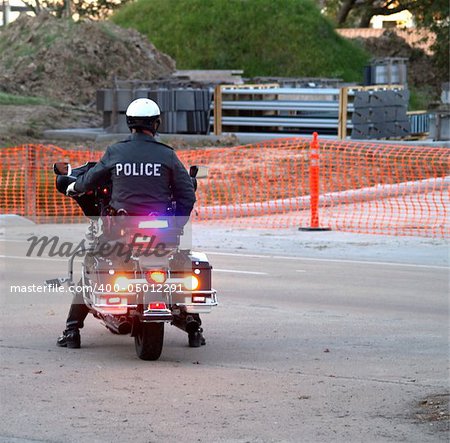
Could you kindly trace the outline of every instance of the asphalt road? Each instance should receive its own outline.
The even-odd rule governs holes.
[[[66,294],[8,294],[10,284],[36,284],[65,272],[65,260],[24,258],[22,253],[7,248],[2,251],[2,307],[0,321],[0,403],[1,409],[0,442],[179,442],[183,441],[210,442],[425,442],[448,441],[449,435],[436,423],[420,423],[416,416],[418,404],[425,396],[448,391],[448,270],[442,266],[390,264],[373,262],[253,256],[212,252],[210,259],[215,268],[214,285],[219,295],[220,307],[204,319],[207,346],[197,349],[188,348],[186,335],[171,326],[166,327],[164,351],[158,362],[143,362],[136,357],[131,337],[113,335],[91,316],[82,332],[82,350],[57,349],[54,341],[63,328],[70,297]]]

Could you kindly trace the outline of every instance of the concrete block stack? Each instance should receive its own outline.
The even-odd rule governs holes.
[[[404,88],[399,90],[363,90],[355,92],[353,103],[352,124],[352,128],[351,139],[371,139],[403,137],[410,133],[410,123],[407,115],[407,111],[409,98],[409,91]]]

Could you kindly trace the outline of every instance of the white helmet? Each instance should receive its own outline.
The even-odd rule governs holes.
[[[128,127],[131,129],[136,128],[149,129],[153,131],[154,127],[154,123],[159,119],[160,115],[160,109],[158,105],[152,100],[147,98],[141,98],[133,101],[128,107],[126,112],[127,120]]]

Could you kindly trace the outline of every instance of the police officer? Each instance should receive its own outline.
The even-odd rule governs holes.
[[[134,101],[129,105],[126,113],[128,126],[132,133],[128,139],[108,147],[105,153],[96,166],[81,176],[67,188],[67,193],[82,193],[92,190],[110,180],[112,181],[112,191],[110,206],[116,210],[123,209],[130,215],[146,215],[152,212],[164,212],[172,199],[176,202],[176,216],[190,216],[195,200],[195,194],[191,178],[172,148],[156,141],[154,137],[160,124],[160,109],[154,101],[142,98]]]
[[[81,176],[67,188],[67,195],[76,195],[93,190],[109,181],[113,184],[110,205],[113,210],[124,210],[130,216],[147,215],[152,212],[165,213],[170,202],[175,201],[175,215],[187,221],[195,202],[195,193],[192,181],[187,171],[172,148],[156,141],[154,137],[160,125],[160,109],[153,100],[141,98],[134,101],[126,108],[127,123],[132,135],[128,139],[108,147],[105,153],[97,165]],[[66,329],[56,342],[60,347],[80,348],[80,330],[89,311],[83,301],[82,293],[76,293],[72,302],[66,324]],[[200,344],[206,343],[202,337]]]

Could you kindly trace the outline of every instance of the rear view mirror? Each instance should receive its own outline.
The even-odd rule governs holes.
[[[200,166],[195,165],[190,167],[189,175],[193,178],[201,179],[203,178],[207,178],[208,174],[208,167],[199,165]]]
[[[54,173],[57,175],[63,175],[70,176],[72,171],[72,169],[70,163],[64,162],[56,162],[58,163],[54,163],[53,168]]]
[[[208,177],[208,173],[209,169],[207,166],[198,166],[198,170],[197,175],[196,177],[199,179],[206,178]]]

